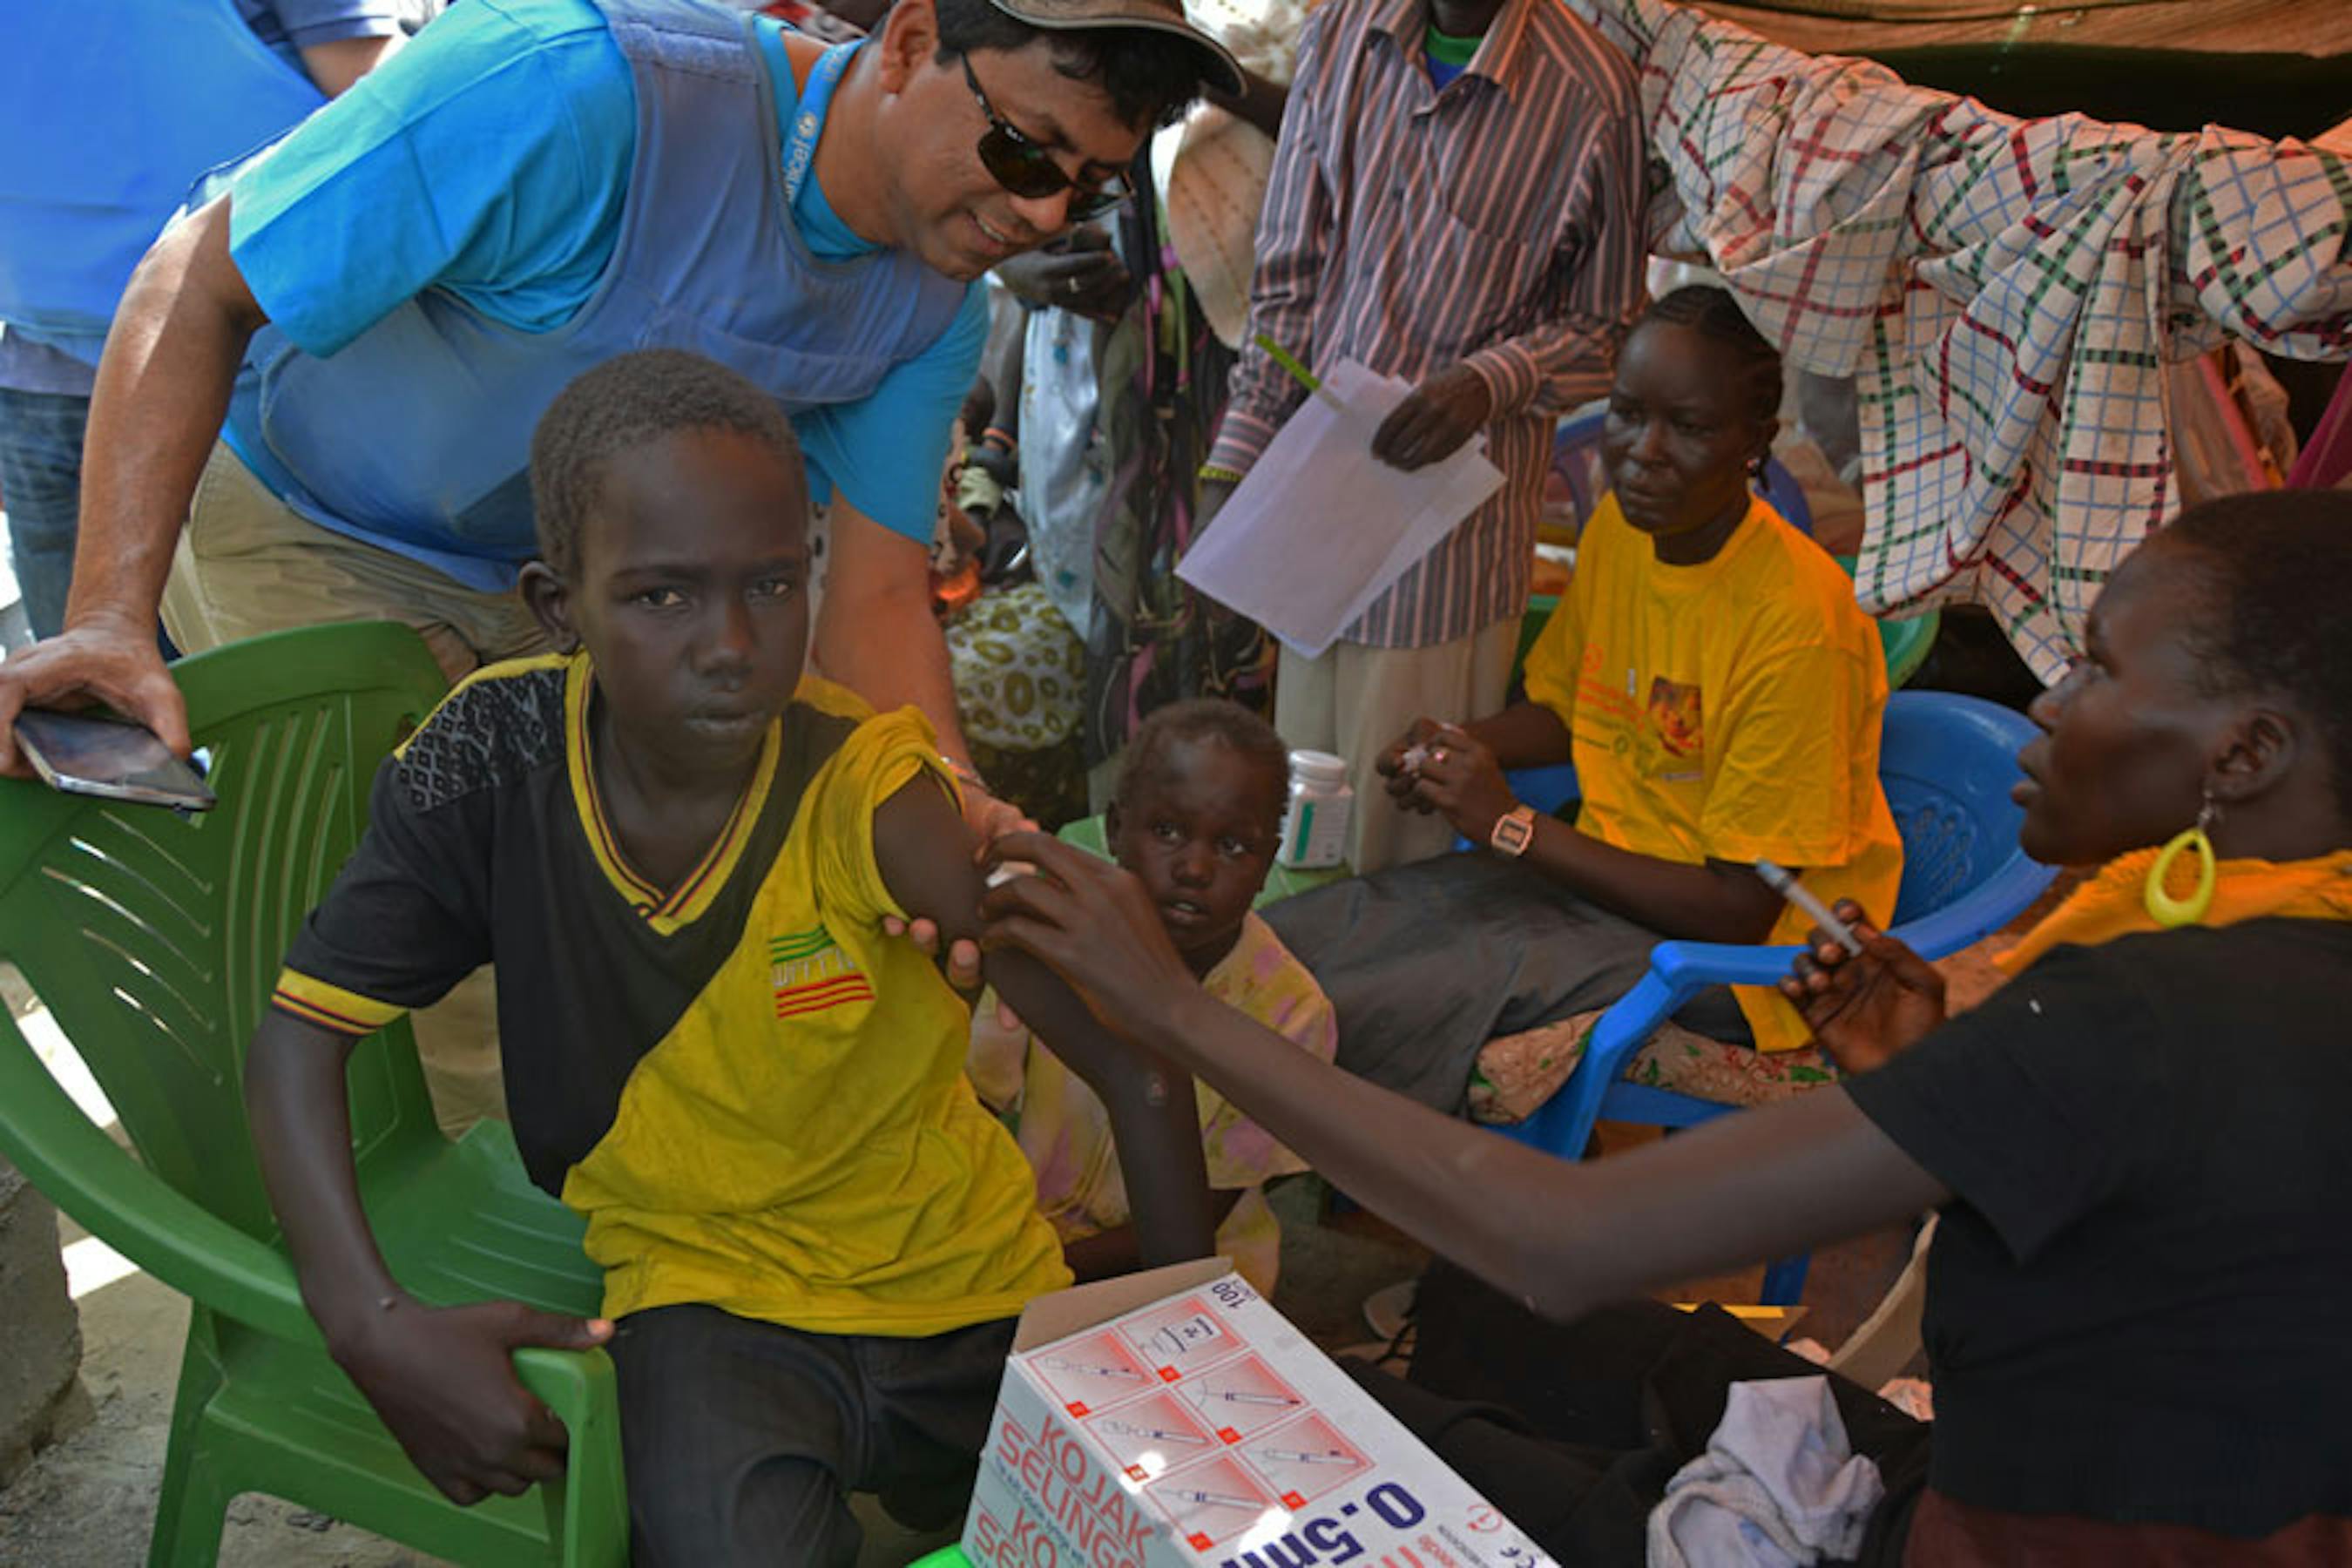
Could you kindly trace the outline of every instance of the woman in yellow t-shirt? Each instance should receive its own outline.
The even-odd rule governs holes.
[[[1575,581],[1528,659],[1526,701],[1465,724],[1421,719],[1380,760],[1397,807],[1442,814],[1481,852],[1448,856],[1343,882],[1274,907],[1266,917],[1339,1008],[1341,1066],[1444,1110],[1462,1107],[1477,1051],[1488,1039],[1607,1005],[1637,982],[1657,941],[1672,938],[1741,943],[1800,940],[1807,925],[1753,874],[1759,857],[1793,868],[1822,897],[1850,897],[1878,919],[1892,913],[1902,848],[1876,776],[1886,686],[1878,640],[1838,564],[1749,491],[1777,428],[1780,360],[1722,289],[1687,288],[1663,297],[1637,323],[1622,351],[1604,426],[1601,458],[1612,487],[1584,531]],[[1699,1033],[1773,1051],[1805,1044],[1803,1023],[1769,987],[1702,994],[1679,1018]],[[1583,799],[1573,823],[1538,815],[1514,798],[1504,768],[1574,761]],[[1475,941],[1433,943],[1433,931],[1474,933]]]

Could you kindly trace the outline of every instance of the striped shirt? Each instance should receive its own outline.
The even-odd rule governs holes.
[[[1487,384],[1496,416],[1486,431],[1489,457],[1505,474],[1504,488],[1369,607],[1345,637],[1376,647],[1423,647],[1463,637],[1523,610],[1551,427],[1558,415],[1607,390],[1613,353],[1641,300],[1644,156],[1635,76],[1627,59],[1558,0],[1507,0],[1464,75],[1433,90],[1423,58],[1424,0],[1331,0],[1307,22],[1258,237],[1249,325],[1318,368],[1346,357],[1412,383],[1464,361]],[[1245,473],[1305,394],[1254,342],[1234,372],[1230,404],[1208,462]]]

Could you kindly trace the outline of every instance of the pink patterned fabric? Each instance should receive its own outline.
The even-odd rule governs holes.
[[[1622,1075],[1623,1080],[1725,1104],[1752,1106],[1778,1101],[1837,1080],[1841,1073],[1817,1046],[1774,1053],[1713,1040],[1668,1022],[1635,1054]],[[1559,1089],[1581,1061],[1590,1033],[1602,1014],[1595,1011],[1492,1040],[1480,1052],[1468,1093],[1468,1114],[1473,1121],[1492,1126],[1522,1122]]]

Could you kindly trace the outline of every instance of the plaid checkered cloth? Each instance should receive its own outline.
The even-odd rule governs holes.
[[[1857,381],[1869,522],[1856,573],[1860,602],[1876,614],[1965,600],[1987,604],[2036,674],[2053,680],[2079,645],[2084,613],[2112,568],[2176,509],[2161,367],[2232,335],[2284,356],[2322,359],[2352,355],[2352,162],[2309,146],[2210,127],[2197,134],[2162,134],[2069,116],[2023,121],[1952,95],[1909,86],[1873,62],[1805,55],[1662,0],[1566,0],[1637,62],[1654,167],[1649,237],[1659,253],[1707,258],[1794,365]]]

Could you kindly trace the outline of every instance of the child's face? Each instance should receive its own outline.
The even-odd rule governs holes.
[[[1111,849],[1118,862],[1144,881],[1178,950],[1202,973],[1229,952],[1273,862],[1287,780],[1211,736],[1175,739],[1163,749],[1153,775],[1143,780],[1126,807],[1114,804],[1107,824]]]
[[[537,602],[561,644],[568,632],[589,649],[612,734],[634,752],[689,774],[737,772],[755,760],[769,723],[788,705],[802,673],[808,635],[805,483],[802,476],[757,439],[730,430],[685,430],[659,437],[609,461],[601,495],[582,521],[573,574]]]

